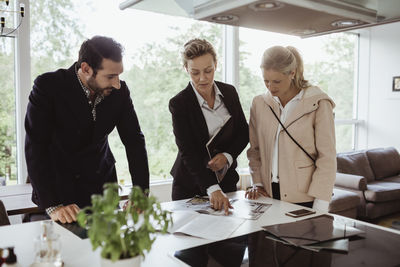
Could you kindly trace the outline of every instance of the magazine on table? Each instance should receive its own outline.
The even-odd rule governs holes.
[[[263,215],[266,210],[272,205],[260,202],[244,199],[230,199],[230,203],[234,209],[229,209],[229,215],[227,216],[241,218],[245,219],[256,220]],[[190,210],[195,211],[198,213],[212,215],[222,216],[226,216],[224,210],[214,210],[211,206],[208,197],[203,197],[197,196],[190,199],[185,202],[181,203],[180,206],[176,207],[175,210]]]

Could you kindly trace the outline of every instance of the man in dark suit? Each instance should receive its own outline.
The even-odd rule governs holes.
[[[75,221],[80,208],[90,205],[91,195],[102,193],[104,182],[118,182],[115,167],[115,160],[108,143],[108,136],[116,126],[126,150],[133,185],[137,185],[144,189],[149,188],[149,174],[144,135],[141,131],[137,117],[130,96],[130,92],[125,82],[119,80],[119,75],[123,72],[122,55],[123,49],[121,45],[108,37],[96,36],[91,39],[87,40],[81,45],[78,61],[68,69],[61,69],[38,76],[35,81],[30,95],[25,122],[26,136],[25,153],[29,177],[33,187],[32,201],[45,210],[52,219],[63,223]]]

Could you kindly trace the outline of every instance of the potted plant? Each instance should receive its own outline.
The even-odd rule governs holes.
[[[120,197],[118,193],[119,184],[113,183],[106,183],[104,187],[103,195],[93,195],[91,201],[92,205],[81,210],[77,219],[79,224],[83,227],[87,229],[90,241],[94,250],[101,246],[101,260],[102,266],[115,266],[116,261],[120,267],[125,261],[130,266],[139,266],[145,251],[150,251],[152,245],[155,240],[156,227],[161,229],[161,233],[165,233],[168,227],[172,222],[171,213],[167,211],[163,211],[160,205],[153,196],[146,196],[140,188],[136,186],[133,187],[129,196],[127,204],[123,209],[119,209]]]

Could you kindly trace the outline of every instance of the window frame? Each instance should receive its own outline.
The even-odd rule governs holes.
[[[27,170],[24,153],[25,132],[24,127],[24,117],[25,117],[29,94],[31,90],[31,70],[30,47],[30,9],[29,0],[16,0],[14,5],[24,4],[27,16],[23,20],[21,25],[15,35],[15,75],[16,109],[16,124],[17,146],[17,175],[19,184],[26,183],[27,174]],[[239,27],[225,25],[223,28],[223,74],[222,81],[233,84],[239,90],[239,40]],[[359,36],[359,42],[357,50],[356,79],[354,89],[354,95],[353,118],[343,120],[341,119],[335,120],[335,125],[353,125],[354,129],[353,134],[353,150],[358,149],[362,144],[366,138],[367,133],[363,129],[366,122],[363,118],[364,116],[360,119],[358,115],[360,110],[366,110],[367,103],[360,106],[362,98],[359,93],[359,86],[360,75],[364,72],[360,71],[360,66],[362,66],[361,57],[370,48],[367,46],[360,51],[360,45],[365,44],[366,40],[360,41],[361,37]],[[370,36],[364,32],[364,35]]]
[[[16,116],[16,120],[17,160],[17,183],[20,184],[26,183],[27,175],[27,169],[25,159],[24,145],[25,141],[25,133],[24,122],[28,101],[29,94],[31,90],[31,81],[30,38],[30,5],[29,0],[16,0],[14,5],[18,8],[21,2],[25,5],[25,16],[15,36],[15,70]]]

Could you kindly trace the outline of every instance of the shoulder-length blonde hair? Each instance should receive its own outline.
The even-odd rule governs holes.
[[[266,70],[273,70],[287,75],[294,71],[295,73],[293,81],[296,88],[305,89],[311,86],[308,81],[304,79],[303,72],[304,70],[302,57],[296,48],[291,46],[284,47],[282,46],[274,46],[267,49],[264,53],[262,59],[261,65],[260,67]]]

